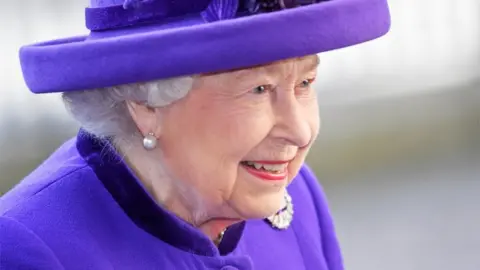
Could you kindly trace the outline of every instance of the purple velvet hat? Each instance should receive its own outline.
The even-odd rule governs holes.
[[[354,45],[377,38],[388,32],[390,25],[390,18],[387,0],[92,0],[85,12],[86,27],[91,30],[90,35],[49,41],[22,47],[20,51],[21,66],[26,83],[33,93],[62,92],[89,89],[194,74],[222,71],[264,64],[284,59],[309,55]]]

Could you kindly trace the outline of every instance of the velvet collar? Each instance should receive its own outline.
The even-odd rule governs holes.
[[[185,251],[204,256],[210,256],[227,255],[235,249],[242,235],[245,226],[244,222],[231,226],[225,233],[222,242],[217,248],[211,240],[199,230],[158,205],[146,191],[140,182],[124,162],[119,156],[109,141],[97,138],[81,129],[77,136],[77,148],[80,154],[92,168],[99,179],[118,204],[134,223],[141,228],[160,240],[180,249]]]

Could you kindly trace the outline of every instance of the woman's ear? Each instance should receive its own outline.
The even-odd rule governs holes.
[[[130,115],[136,126],[142,135],[145,136],[151,133],[158,138],[161,132],[160,125],[159,113],[158,109],[149,107],[147,105],[136,102],[131,101],[127,101],[126,104]]]

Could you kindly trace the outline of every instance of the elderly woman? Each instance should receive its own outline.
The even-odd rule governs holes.
[[[67,109],[82,127],[77,137],[67,142],[25,179],[0,200],[0,269],[269,269],[296,269],[343,270],[341,255],[326,200],[317,180],[303,162],[319,131],[319,115],[316,94],[312,84],[317,76],[318,53],[360,43],[379,37],[389,30],[389,15],[386,0],[276,1],[204,0],[147,1],[91,0],[85,19],[91,35],[41,43],[23,47],[20,54],[25,81],[34,93],[62,92]]]

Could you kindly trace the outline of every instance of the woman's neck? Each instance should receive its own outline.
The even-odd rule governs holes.
[[[136,175],[146,190],[159,206],[171,212],[178,217],[196,227],[206,235],[214,242],[218,242],[223,235],[223,232],[230,226],[242,220],[233,219],[210,218],[208,214],[207,208],[204,204],[202,199],[197,192],[186,187],[181,187],[181,183],[172,179],[164,170],[159,157],[152,152],[145,153],[143,149],[137,150],[133,147],[126,148],[119,145],[118,150],[124,155],[124,159],[126,163]],[[152,162],[152,160],[158,160],[158,162]]]

